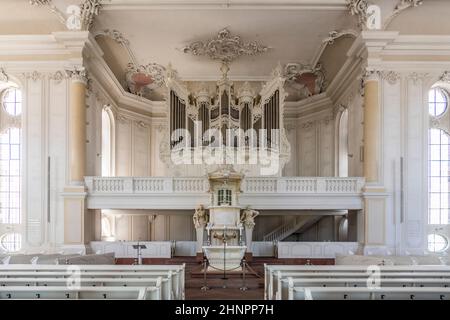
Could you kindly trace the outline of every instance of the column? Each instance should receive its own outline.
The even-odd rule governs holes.
[[[87,78],[85,70],[81,68],[79,69],[69,70],[68,73],[71,79],[70,90],[69,121],[69,150],[70,172],[70,185],[84,185],[84,179],[86,164],[86,100],[85,102]]]
[[[89,214],[86,205],[86,189],[84,184],[84,180],[86,164],[86,92],[87,76],[84,67],[75,67],[74,69],[66,70],[67,74],[70,79],[69,120],[68,136],[69,140],[69,156],[68,160],[69,172],[68,186],[64,189],[64,239],[65,247],[71,246],[75,249],[81,251],[85,249],[85,245],[95,238],[95,214]]]
[[[382,161],[380,152],[381,148],[381,108],[379,98],[380,93],[379,78],[380,72],[371,70],[366,72],[365,78],[364,95],[364,157],[363,170],[366,183],[364,194],[364,210],[363,214],[364,222],[358,229],[360,235],[364,237],[357,236],[364,241],[364,254],[378,254],[382,255],[387,253],[386,242],[386,193],[380,175],[381,170],[380,166]]]
[[[365,80],[364,95],[364,156],[363,171],[366,179],[366,183],[376,183],[379,179],[378,171],[379,171],[379,155],[380,131],[381,111],[379,101],[379,90],[378,73],[374,71],[368,73]]]

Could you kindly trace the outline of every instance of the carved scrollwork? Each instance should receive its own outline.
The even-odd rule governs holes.
[[[396,6],[396,10],[400,10],[401,8],[410,7],[415,7],[419,6],[423,4],[423,0],[400,0],[400,1]]]
[[[356,16],[358,20],[358,25],[361,27],[365,26],[369,17],[368,10],[369,5],[366,0],[347,0],[347,6],[350,11],[351,15]]]
[[[75,67],[72,69],[67,69],[66,72],[67,77],[71,79],[72,81],[76,81],[84,83],[86,86],[88,83],[88,77],[86,69],[83,67]]]
[[[334,43],[335,41],[341,37],[347,36],[350,35],[356,37],[358,36],[358,33],[354,30],[348,29],[346,30],[338,31],[334,30],[330,32],[329,33],[328,37],[323,40],[322,42],[327,44],[330,45]]]
[[[135,126],[140,129],[144,129],[149,127],[149,126],[146,122],[142,121],[134,121]]]
[[[164,84],[166,69],[162,66],[158,64],[154,63],[150,63],[146,65],[140,65],[138,66],[133,63],[129,63],[127,67],[126,77],[126,81],[129,89],[131,93],[136,94],[142,96],[145,92],[145,90],[152,90],[160,87]]]
[[[9,77],[8,76],[3,68],[0,68],[0,81],[4,82],[8,82],[9,81]]]
[[[304,129],[309,129],[313,127],[314,125],[314,121],[309,121],[302,123],[301,127]]]
[[[53,4],[52,0],[30,0],[29,3],[33,6],[47,6],[53,14],[55,14],[60,22],[64,24],[66,23],[66,19],[61,11],[57,9],[57,7]]]
[[[385,20],[383,28],[386,29],[391,22],[396,17],[403,11],[409,8],[416,7],[417,7],[423,4],[423,0],[399,0],[394,10],[390,16]]]
[[[101,0],[86,0],[80,5],[81,13],[81,19],[82,25],[84,29],[89,30],[92,26],[94,22],[94,18],[98,15],[100,10],[102,7]]]
[[[309,97],[323,92],[326,86],[325,73],[320,62],[314,67],[309,65],[305,65],[300,63],[287,63],[284,70],[284,75],[286,78],[289,85],[300,92],[304,98]]]
[[[382,71],[381,74],[382,79],[386,80],[390,84],[394,86],[401,77],[400,74],[394,71]]]
[[[106,29],[102,31],[101,34],[109,37],[118,43],[124,45],[128,46],[129,44],[129,40],[125,38],[123,34],[119,31],[114,29]]]
[[[227,28],[223,28],[218,34],[216,38],[205,41],[196,41],[186,46],[181,50],[185,53],[190,53],[196,56],[207,56],[212,59],[221,61],[225,63],[229,63],[244,55],[255,55],[264,53],[268,51],[269,47],[262,45],[255,41],[244,43],[240,36],[231,36],[230,32]]]
[[[440,81],[450,83],[450,71],[445,71],[441,77],[440,76]]]
[[[63,73],[63,72],[58,70],[54,73],[49,75],[49,79],[52,80],[53,80],[58,84],[68,76]]]
[[[37,71],[32,71],[34,72],[24,73],[23,72],[23,76],[27,79],[31,79],[32,81],[36,81],[42,78],[43,76],[42,74]]]

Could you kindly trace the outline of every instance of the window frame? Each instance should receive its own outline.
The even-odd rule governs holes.
[[[0,104],[3,112],[7,114],[10,117],[16,118],[21,116],[23,112],[23,98],[22,94],[23,94],[22,90],[18,87],[14,86],[9,86],[0,91]],[[20,104],[20,112],[17,114],[12,114],[7,110],[6,105],[5,98],[7,94],[10,90],[20,91],[21,95],[21,97],[20,102],[17,102],[17,98],[14,102],[15,105],[19,104]],[[17,110],[17,107],[15,106],[15,110]]]
[[[8,232],[1,235],[0,238],[0,246],[2,250],[7,253],[16,253],[20,251],[22,249],[23,245],[23,237],[21,233],[19,232],[11,231],[13,232]],[[12,242],[9,243],[14,243],[18,242],[18,245],[14,244],[15,248],[15,250],[10,250],[5,244],[5,239],[9,236],[18,236],[19,241],[17,241],[16,237]]]
[[[447,236],[443,234],[435,232],[431,233],[430,232],[427,236],[427,250],[432,253],[442,253],[448,250],[450,242]],[[430,250],[430,243],[429,238],[430,236],[439,237],[441,237],[445,242],[445,246],[440,250]],[[436,246],[436,237],[435,240],[433,243],[434,246]]]
[[[428,225],[446,225],[450,223],[450,146],[450,134],[444,130],[439,128],[428,128],[428,160],[427,169],[428,191]],[[432,144],[432,132],[435,131],[439,134],[439,144]],[[432,155],[434,147],[438,147],[439,155],[439,159],[434,159]],[[446,159],[443,160],[442,154],[443,152],[443,146],[447,146],[447,154]],[[432,214],[438,212],[438,224],[434,219]],[[431,200],[439,198],[439,207],[434,206],[435,202]],[[442,137],[444,134],[447,138],[447,144],[442,143]],[[443,219],[443,212],[447,214],[447,220]],[[434,165],[437,161],[439,168],[435,169]],[[447,169],[443,170],[443,165],[445,168],[445,164],[447,165]],[[443,207],[443,202],[447,204],[447,207]],[[433,175],[436,170],[439,175]],[[443,175],[443,171],[447,172],[447,175]],[[447,194],[446,201],[442,201]],[[447,181],[447,184],[442,184],[443,181]],[[435,180],[440,183],[436,185]]]
[[[428,115],[433,118],[436,119],[443,117],[447,112],[449,108],[450,100],[450,96],[446,89],[443,88],[439,86],[436,86],[429,89],[428,94],[428,106],[427,104],[428,110]],[[430,101],[429,96],[430,91],[434,90],[433,91],[439,90],[442,94],[446,100],[445,104],[445,108],[443,112],[442,113],[438,115],[432,114],[430,112],[430,104],[434,104],[434,111],[436,111],[436,106],[439,102],[436,102],[436,98],[434,101]]]

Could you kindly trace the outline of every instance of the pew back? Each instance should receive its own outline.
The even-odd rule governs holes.
[[[70,288],[66,288],[58,286],[54,287],[18,286],[13,286],[11,287],[0,287],[0,299],[82,299],[118,299],[125,300],[134,299],[142,300],[146,299],[151,300],[161,300],[161,294],[160,287],[92,287]]]
[[[289,291],[289,300],[450,300],[450,288],[383,288],[378,289],[360,288],[345,288],[329,287],[325,288],[321,287],[291,287]]]

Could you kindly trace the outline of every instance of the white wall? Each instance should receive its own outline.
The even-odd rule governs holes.
[[[69,81],[65,78],[63,70],[56,65],[53,69],[37,70],[23,73],[23,69],[5,68],[12,80],[18,84],[23,94],[22,143],[22,228],[23,235],[22,250],[34,250],[61,245],[64,238],[64,207],[61,195],[67,182],[67,149],[68,103]],[[47,168],[50,160],[50,169]]]

